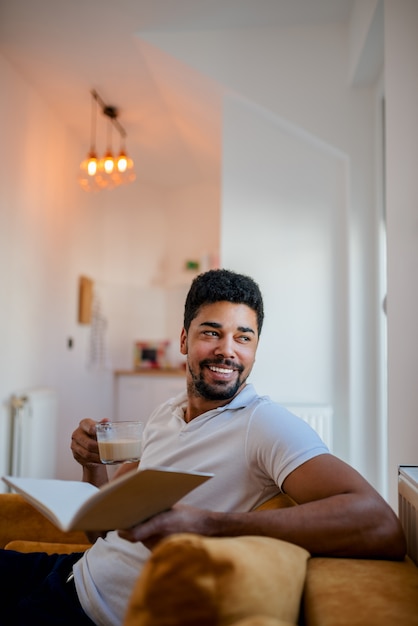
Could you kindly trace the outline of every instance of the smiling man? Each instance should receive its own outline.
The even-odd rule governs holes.
[[[250,278],[222,270],[201,274],[193,283],[189,291],[185,305],[184,325],[181,335],[181,352],[187,356],[187,373],[188,391],[190,398],[199,398],[201,405],[196,409],[201,412],[210,408],[210,403],[205,410],[205,402],[225,403],[231,399],[242,389],[254,363],[256,351],[264,317],[263,300],[257,285]],[[193,354],[189,354],[189,342],[193,342]]]
[[[187,329],[183,328],[181,336],[181,352],[187,356],[187,387],[190,399],[186,417],[186,421],[216,406],[222,406],[232,399],[243,388],[254,363],[259,334],[256,313],[246,305],[226,302],[218,302],[201,307]],[[192,348],[189,355],[189,344]]]
[[[304,422],[267,397],[260,397],[247,379],[253,367],[264,315],[262,297],[258,286],[251,278],[226,270],[212,270],[195,278],[186,299],[180,349],[187,358],[187,391],[165,402],[152,413],[144,429],[141,465],[162,466],[213,473],[213,478],[189,494],[176,506],[127,531],[112,530],[96,540],[85,554],[47,556],[0,552],[0,581],[3,591],[2,614],[7,616],[5,624],[22,626],[34,621],[46,625],[96,624],[107,626],[119,626],[122,622],[134,584],[154,545],[162,538],[178,532],[198,533],[209,536],[259,535],[279,538],[302,546],[314,555],[373,558],[402,559],[405,553],[405,543],[399,521],[385,501],[356,471],[332,455],[316,433]],[[84,479],[99,486],[107,480],[106,468],[100,463],[93,419],[84,419],[73,433],[71,446],[74,457],[82,466]],[[299,505],[285,509],[253,511],[261,504],[280,492],[286,493]],[[119,472],[132,470],[133,464],[123,464]]]

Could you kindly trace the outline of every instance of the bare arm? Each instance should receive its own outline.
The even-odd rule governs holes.
[[[405,541],[399,521],[392,510],[368,482],[363,479],[356,471],[332,455],[324,454],[305,463],[290,474],[284,482],[283,489],[299,505],[284,509],[243,513],[223,513],[204,511],[190,507],[179,506],[127,531],[120,531],[121,536],[132,541],[145,541],[150,546],[162,537],[177,532],[194,532],[210,536],[262,535],[278,538],[303,546],[313,555],[368,558],[403,559],[405,552]]]

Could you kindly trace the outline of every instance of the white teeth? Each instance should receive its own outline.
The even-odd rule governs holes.
[[[234,370],[219,367],[211,366],[210,369],[218,373],[224,374],[228,374],[232,372]]]

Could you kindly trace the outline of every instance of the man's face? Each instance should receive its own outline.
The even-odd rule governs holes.
[[[256,312],[246,305],[223,301],[212,304],[204,305],[192,321],[188,333],[183,329],[181,336],[181,354],[187,354],[188,379],[188,390],[192,395],[213,401],[222,401],[231,399],[240,391],[250,373],[255,360],[255,355],[258,342],[257,319]]]

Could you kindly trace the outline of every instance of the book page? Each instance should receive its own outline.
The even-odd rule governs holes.
[[[69,526],[76,511],[100,489],[91,484],[79,481],[71,481],[51,479],[24,478],[16,477],[4,477],[4,481],[21,495],[41,512],[56,525],[64,530]]]
[[[212,474],[193,472],[184,472],[169,468],[147,468],[133,473],[127,481],[124,476],[108,484],[83,505],[72,522],[71,529],[78,530],[97,530],[120,529],[128,528],[147,519],[156,514],[170,508],[189,492],[211,478]]]
[[[108,483],[99,489],[88,483],[48,479],[22,478],[7,476],[2,479],[18,492],[57,526],[64,530],[107,530],[128,528],[147,519],[156,514],[170,508],[190,491],[211,478],[212,474],[197,472],[185,472],[169,468],[160,467],[135,470]]]

